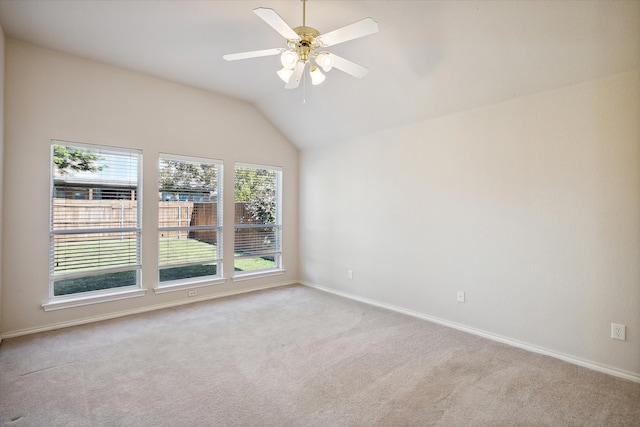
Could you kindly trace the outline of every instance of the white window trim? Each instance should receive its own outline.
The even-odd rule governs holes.
[[[225,283],[226,279],[222,276],[224,272],[223,267],[224,262],[223,258],[224,244],[223,228],[224,220],[224,193],[223,189],[224,185],[224,161],[219,159],[189,156],[167,153],[158,153],[158,162],[161,158],[182,161],[215,164],[222,167],[222,171],[218,175],[218,206],[221,211],[222,215],[218,215],[219,223],[215,228],[217,231],[218,241],[221,242],[219,250],[217,251],[218,257],[216,261],[218,274],[214,276],[206,276],[167,281],[162,282],[158,279],[161,268],[158,261],[158,265],[156,277],[156,286],[153,291],[158,294],[193,288]],[[166,229],[172,228],[170,227],[163,227]],[[162,227],[157,227],[158,231]],[[162,268],[172,268],[164,266]]]
[[[286,271],[286,269],[278,268],[264,270],[260,270],[245,272],[238,272],[233,276],[231,278],[233,282],[238,282],[260,278],[266,277],[273,276],[283,275]]]
[[[191,289],[205,287],[209,286],[220,285],[226,283],[227,279],[223,277],[221,278],[210,278],[213,276],[204,276],[210,279],[204,279],[200,280],[194,279],[185,279],[161,283],[168,283],[165,285],[158,284],[156,288],[153,289],[155,294],[160,294]]]
[[[235,272],[235,263],[236,257],[233,258],[234,268],[234,272],[231,277],[232,281],[236,282],[241,281],[264,277],[280,275],[287,271],[282,267],[283,257],[283,247],[282,234],[283,226],[282,209],[283,187],[283,168],[279,166],[275,166],[238,162],[234,162],[234,182],[235,180],[235,168],[249,168],[269,170],[279,172],[279,177],[277,181],[277,212],[276,216],[279,221],[275,224],[268,224],[269,227],[275,226],[280,228],[280,236],[281,238],[279,256],[279,263],[280,265],[271,269],[257,270],[245,272]],[[233,225],[235,234],[236,227],[235,218]],[[235,196],[234,203],[235,205]]]
[[[236,168],[235,167],[244,168],[252,168],[270,170],[274,171],[283,172],[283,168],[279,166],[267,165],[250,163],[236,162],[234,163],[234,169]]]
[[[44,311],[50,311],[130,298],[144,296],[146,292],[142,287],[141,273],[142,269],[142,256],[143,204],[143,151],[139,149],[71,141],[52,139],[50,143],[51,155],[50,162],[51,166],[53,162],[53,145],[68,145],[83,148],[93,149],[97,148],[110,149],[117,151],[139,154],[138,163],[137,184],[137,205],[139,225],[136,232],[138,232],[140,265],[131,270],[136,271],[136,285],[132,286],[111,288],[104,290],[71,294],[59,296],[54,296],[54,281],[50,274],[49,279],[49,301],[41,305]],[[52,204],[54,181],[50,174],[50,182],[49,203]],[[50,204],[49,211],[49,224],[51,224],[52,209]],[[48,235],[51,236],[51,228]]]
[[[84,293],[73,294],[69,297],[55,297],[55,299],[41,305],[41,306],[45,312],[76,307],[125,299],[144,296],[146,293],[146,289],[128,287],[128,289],[122,288],[113,288],[107,292],[101,292],[100,294]]]

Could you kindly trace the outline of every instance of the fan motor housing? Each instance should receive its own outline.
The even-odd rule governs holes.
[[[295,48],[301,60],[305,62],[309,59],[311,51],[317,47],[316,40],[320,35],[319,31],[311,27],[305,26],[300,26],[292,29],[300,36],[300,41],[288,41],[291,46]]]

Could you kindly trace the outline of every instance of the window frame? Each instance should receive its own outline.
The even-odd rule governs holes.
[[[142,248],[143,194],[143,151],[138,149],[71,141],[52,139],[50,143],[50,159],[49,224],[49,302],[41,305],[46,311],[94,303],[144,295],[145,291],[142,287]],[[54,151],[54,146],[59,146],[134,155],[136,163],[136,183],[135,190],[136,212],[136,227],[99,228],[88,228],[71,230],[54,230],[54,202],[56,194]],[[134,233],[136,237],[135,250],[135,265],[102,268],[98,268],[82,272],[55,274],[54,270],[55,258],[55,236],[81,234],[112,234],[115,233]],[[127,271],[135,271],[135,284],[59,295],[55,295],[55,282],[61,280],[96,276]]]
[[[234,233],[233,281],[239,281],[249,279],[255,277],[261,277],[284,273],[282,240],[283,233],[282,206],[283,168],[279,166],[266,165],[241,162],[235,162],[234,167],[234,209],[237,202],[235,198],[235,189],[237,173],[237,168],[270,170],[276,173],[275,188],[275,199],[276,203],[275,214],[275,222],[267,224],[238,224],[234,213]],[[237,241],[236,241],[238,230],[250,228],[267,228],[273,226],[276,230],[276,234],[278,250],[271,252],[258,255],[258,257],[269,255],[274,257],[274,267],[254,270],[242,271],[236,271],[236,260],[241,259],[245,259],[256,258],[256,254],[243,256],[244,255],[236,256]]]
[[[209,226],[174,226],[164,227],[160,226],[160,205],[162,201],[159,196],[157,207],[158,211],[157,238],[158,246],[158,257],[155,292],[160,293],[203,286],[225,282],[224,275],[224,246],[223,241],[224,209],[224,162],[218,159],[188,156],[168,153],[158,153],[158,192],[162,192],[160,185],[160,164],[162,160],[189,162],[213,165],[217,166],[217,200],[216,204],[217,218],[217,224]],[[216,257],[210,260],[216,263],[216,275],[196,276],[171,280],[160,281],[160,270],[185,266],[203,265],[203,261],[189,263],[168,265],[161,265],[161,232],[185,232],[211,230],[216,231]]]

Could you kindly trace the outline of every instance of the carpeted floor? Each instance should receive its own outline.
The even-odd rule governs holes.
[[[0,344],[0,426],[440,426],[640,426],[640,385],[420,320],[300,286],[290,286],[56,331],[9,339]]]

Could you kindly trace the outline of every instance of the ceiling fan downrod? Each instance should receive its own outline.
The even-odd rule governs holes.
[[[303,63],[307,63],[314,49],[317,47],[316,42],[316,38],[320,36],[319,31],[314,28],[306,26],[306,0],[302,0],[303,4],[302,25],[294,28],[293,29],[299,37],[299,40],[288,40],[288,46],[292,49],[294,49]]]

